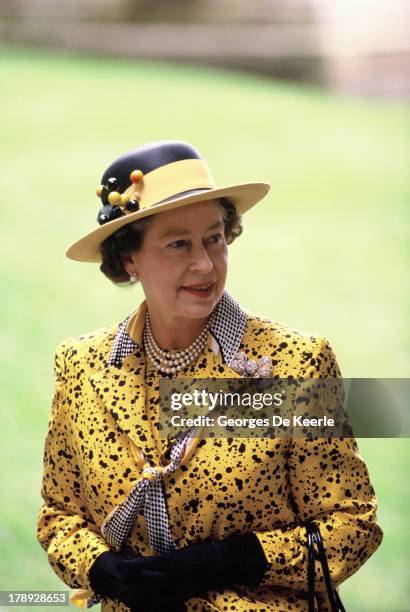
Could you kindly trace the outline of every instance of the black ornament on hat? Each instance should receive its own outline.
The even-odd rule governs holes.
[[[100,225],[121,217],[125,215],[125,211],[130,213],[138,211],[140,207],[139,201],[140,195],[136,190],[131,194],[127,192],[130,183],[136,185],[142,181],[144,175],[142,171],[134,169],[129,175],[128,180],[128,186],[122,180],[120,185],[117,178],[112,176],[106,178],[104,174],[102,183],[97,189],[97,195],[101,198],[103,205],[99,212],[97,219]],[[121,194],[120,190],[126,190]]]
[[[125,208],[130,212],[135,212],[139,210],[139,203],[135,200],[131,200],[127,203]]]
[[[114,177],[110,177],[107,181],[105,185],[100,185],[97,189],[97,194],[101,199],[103,205],[99,212],[97,219],[98,223],[102,225],[108,222],[123,216],[125,214],[121,209],[119,205],[121,202],[121,196],[118,190],[118,180]]]

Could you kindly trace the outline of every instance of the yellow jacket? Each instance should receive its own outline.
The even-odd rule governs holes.
[[[208,537],[222,538],[236,531],[256,533],[269,564],[261,585],[253,590],[240,586],[222,592],[210,591],[205,599],[193,598],[187,602],[187,610],[306,611],[307,561],[304,521],[314,519],[320,527],[333,579],[337,585],[354,573],[378,547],[383,534],[376,520],[376,500],[365,463],[359,453],[354,439],[208,438],[200,441],[188,463],[164,478],[171,532],[178,549]],[[45,447],[42,495],[44,502],[38,516],[38,538],[54,571],[69,587],[90,590],[88,572],[96,557],[110,548],[100,533],[103,521],[126,497],[140,476],[139,449],[156,465],[160,464],[162,450],[150,419],[146,417],[145,358],[140,342],[146,306],[145,300],[133,315],[123,323],[63,342],[57,349],[55,359],[55,390]],[[340,375],[334,355],[325,337],[305,334],[244,311],[228,293],[224,292],[204,356],[191,369],[190,376],[236,378],[240,375],[228,365],[239,349],[255,360],[267,356],[272,359],[274,376],[323,377]],[[139,514],[126,545],[138,554],[152,556],[144,517]],[[122,603],[105,599],[102,605],[103,612],[128,610]],[[325,591],[319,565],[317,590]],[[129,349],[125,354],[117,341],[125,339]]]

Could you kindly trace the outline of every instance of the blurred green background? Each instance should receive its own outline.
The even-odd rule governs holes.
[[[347,98],[305,86],[280,83],[265,78],[162,63],[76,57],[2,48],[0,64],[1,103],[1,317],[2,495],[0,531],[0,589],[65,589],[48,565],[45,554],[35,540],[35,517],[39,508],[43,445],[52,393],[52,359],[55,346],[62,339],[122,320],[142,299],[141,287],[119,288],[109,283],[94,264],[80,264],[64,259],[65,248],[94,226],[99,204],[94,192],[103,169],[119,154],[143,142],[159,139],[186,139],[198,147],[209,163],[218,183],[268,180],[273,186],[268,198],[244,217],[244,235],[230,247],[230,268],[227,288],[246,308],[307,331],[324,333],[331,341],[345,377],[406,377],[409,363],[408,221],[409,211],[409,112],[404,103]],[[384,543],[366,565],[341,588],[347,611],[408,611],[409,507],[410,440],[359,440],[360,449],[368,464],[379,501],[379,518],[384,531]]]

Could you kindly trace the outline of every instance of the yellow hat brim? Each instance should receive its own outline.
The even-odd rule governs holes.
[[[236,206],[237,210],[241,214],[245,212],[266,196],[271,186],[267,183],[247,183],[220,188],[216,188],[190,195],[182,195],[164,202],[152,205],[145,209],[130,213],[107,223],[86,235],[71,246],[66,252],[66,256],[72,260],[93,263],[101,263],[101,257],[99,248],[101,243],[112,234],[126,224],[151,215],[202,201],[219,198],[226,197]]]

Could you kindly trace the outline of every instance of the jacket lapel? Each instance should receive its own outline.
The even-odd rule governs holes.
[[[96,395],[97,399],[110,414],[116,422],[117,427],[131,440],[131,449],[135,459],[139,461],[139,447],[150,462],[158,464],[159,458],[159,452],[154,437],[150,420],[146,412],[145,371],[145,356],[140,342],[133,340],[126,331],[127,319],[120,326],[113,343],[107,367],[90,377],[90,382]],[[144,301],[137,311],[135,320],[136,332],[142,331],[146,309],[146,302]]]

